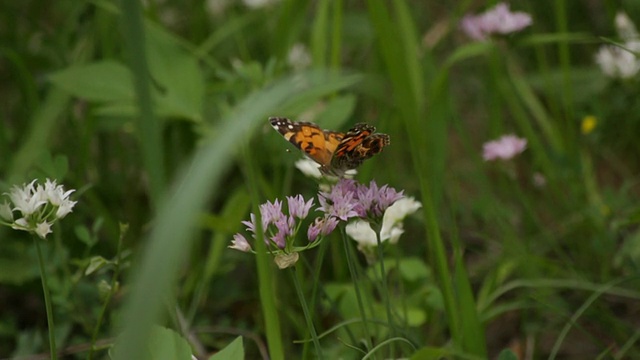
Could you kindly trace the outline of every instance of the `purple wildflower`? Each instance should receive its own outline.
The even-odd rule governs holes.
[[[286,245],[286,233],[282,231],[278,231],[276,234],[271,236],[270,239],[271,242],[281,249],[284,249]]]
[[[354,209],[357,204],[357,199],[355,199],[355,189],[356,191],[355,181],[348,179],[341,179],[338,183],[333,186],[329,192],[320,192],[319,197],[320,206],[317,210],[321,210],[327,214],[338,218],[343,221],[347,221],[349,218],[359,216],[359,215]]]
[[[280,233],[284,234],[284,236],[292,235],[294,233],[295,229],[295,218],[292,216],[285,216],[276,221],[274,225],[275,225],[278,231],[278,233]]]
[[[328,217],[330,218],[325,219],[321,232],[322,235],[324,236],[328,235],[334,231],[337,226],[339,222],[337,218],[332,217]]]
[[[276,200],[272,203],[268,201],[264,204],[260,204],[260,211],[262,218],[263,224],[269,224],[274,223],[284,216],[282,209],[282,201]]]
[[[364,185],[359,185],[356,193],[358,198],[359,203],[356,207],[360,217],[365,218],[370,216],[379,217],[383,215],[384,211],[396,201],[400,199],[404,196],[402,191],[399,192],[387,185],[380,187],[372,180],[368,186]]]
[[[357,212],[359,217],[366,218],[370,209],[374,206],[374,204],[378,190],[377,184],[372,180],[369,187],[363,185],[359,185],[356,191],[358,202],[355,207],[356,212]]]
[[[256,231],[256,221],[255,214],[251,213],[250,216],[250,220],[248,221],[242,221],[242,225],[243,223],[246,227],[247,226],[246,230],[254,234],[254,238],[255,237]],[[268,224],[263,223],[262,225],[263,230],[265,229]]]
[[[307,233],[309,241],[312,242],[316,240],[319,235],[325,236],[331,233],[336,227],[339,222],[337,218],[331,216],[327,216],[323,218],[319,217],[315,219],[314,224],[310,225]]]
[[[304,219],[308,214],[310,209],[313,205],[313,199],[307,201],[300,195],[287,197],[288,210],[288,214],[285,214],[282,209],[283,202],[277,199],[272,202],[269,201],[259,206],[264,240],[268,246],[275,246],[280,249],[289,249],[295,237],[298,227],[296,223],[296,219]],[[257,233],[257,219],[256,215],[252,213],[249,220],[241,223],[245,225],[247,231],[251,233],[255,240]],[[245,245],[241,240],[245,238],[240,234],[236,234],[230,247],[239,250],[245,249]],[[247,242],[246,246],[250,247]]]
[[[247,252],[251,251],[251,247],[246,239],[243,235],[238,233],[239,234],[235,234],[232,241],[232,245],[228,246],[230,248],[245,252]]]
[[[478,15],[466,15],[461,21],[460,25],[463,31],[471,38],[475,40],[484,40],[489,36],[493,34],[507,34],[519,31],[531,25],[533,20],[530,15],[524,12],[511,12],[507,3],[499,3],[494,7]]]
[[[526,139],[519,138],[514,135],[505,135],[496,140],[488,142],[483,145],[483,157],[485,161],[490,161],[498,159],[508,160],[521,153],[526,149],[527,141]]]
[[[296,217],[302,219],[306,218],[310,209],[313,205],[313,199],[310,199],[306,204],[302,195],[298,195],[294,197],[287,196],[288,205],[288,209],[291,216]]]
[[[321,218],[316,218],[314,224],[310,225],[307,232],[307,236],[310,242],[311,242],[315,241],[321,232],[323,223],[323,219]]]
[[[355,181],[342,179],[328,192],[321,192],[319,196],[320,210],[343,221],[356,217],[366,218],[371,216],[374,217],[380,217],[388,207],[396,201],[404,196],[402,192],[399,192],[392,188],[386,185],[379,187],[375,181],[371,181],[368,186],[354,183]]]
[[[332,207],[331,208],[331,215],[343,221],[347,221],[349,218],[358,216],[358,213],[354,209],[356,202],[353,201],[354,193],[348,193],[341,197],[334,198]]]
[[[382,216],[386,210],[388,208],[397,201],[404,197],[403,191],[398,192],[393,188],[384,185],[378,192],[376,200],[376,207],[371,211],[377,216]]]

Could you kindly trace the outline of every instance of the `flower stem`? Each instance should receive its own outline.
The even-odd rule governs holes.
[[[110,289],[105,298],[103,306],[100,313],[91,338],[91,346],[87,358],[88,360],[92,360],[95,349],[96,340],[102,323],[111,300],[117,288],[117,279],[119,278],[121,261],[121,249],[123,238],[127,231],[129,225],[121,225],[120,230],[120,234],[116,252],[116,259],[114,265],[114,269],[111,280]]]
[[[382,284],[381,294],[383,294],[386,309],[387,317],[388,324],[391,330],[391,337],[395,337],[395,328],[392,315],[391,306],[391,298],[389,294],[388,279],[385,269],[383,252],[382,245],[380,237],[381,226],[377,225],[374,225],[375,227],[374,231],[376,235],[377,248],[378,256],[378,260],[380,263],[381,280]],[[394,353],[394,345],[392,342],[391,347],[391,352]]]
[[[363,304],[362,297],[358,284],[358,277],[353,260],[350,249],[344,226],[340,226],[341,234],[342,235],[345,252],[350,273],[357,299],[359,312],[363,323],[363,327],[366,339],[366,344],[368,349],[372,349],[371,338],[369,332],[368,323],[365,309]]]
[[[300,301],[310,334],[311,334],[312,340],[316,349],[318,359],[322,359],[324,358],[317,334],[305,299],[303,293],[300,283],[297,276],[295,267],[291,267],[291,273],[296,290],[299,300]]]
[[[36,247],[39,263],[40,270],[46,310],[48,325],[49,342],[51,357],[52,360],[57,360],[57,353],[55,341],[55,328],[52,308],[47,279],[44,263],[40,246],[40,239],[35,235],[33,236]]]

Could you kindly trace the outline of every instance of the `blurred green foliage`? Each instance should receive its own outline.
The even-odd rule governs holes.
[[[0,96],[3,100],[0,131],[0,192],[34,178],[53,178],[73,189],[78,204],[43,244],[55,316],[58,349],[69,358],[87,358],[94,340],[93,358],[126,357],[131,345],[171,343],[204,359],[231,343],[223,358],[254,358],[314,358],[309,332],[289,276],[274,267],[271,259],[226,249],[232,237],[260,203],[293,194],[316,195],[317,183],[294,170],[298,154],[268,125],[267,116],[284,116],[343,131],[358,122],[368,122],[391,136],[391,146],[359,168],[358,181],[388,184],[423,202],[424,210],[406,220],[399,244],[385,247],[384,263],[395,322],[388,324],[379,268],[358,258],[371,323],[358,320],[358,302],[338,231],[303,258],[297,266],[326,358],[478,358],[637,358],[640,255],[640,141],[639,77],[623,80],[606,77],[594,61],[594,55],[608,39],[619,40],[613,21],[620,10],[640,26],[640,4],[636,1],[513,1],[510,8],[532,14],[533,25],[520,32],[477,43],[465,36],[458,23],[464,14],[482,12],[496,2],[279,0],[253,7],[257,0],[144,1],[138,34],[120,2],[98,0],[45,3],[33,0],[0,3]],[[35,250],[26,234],[0,227],[0,358],[28,358],[47,353],[47,326]],[[510,132],[527,139],[527,151],[510,161],[483,162],[482,144]],[[139,83],[148,88],[150,113],[145,113]],[[595,117],[595,128],[583,133],[580,125],[587,116]],[[145,54],[144,71],[135,68],[135,51]],[[125,355],[108,353],[118,335]]]

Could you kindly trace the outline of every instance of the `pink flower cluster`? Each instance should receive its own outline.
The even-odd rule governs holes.
[[[519,138],[514,135],[505,135],[496,140],[488,142],[483,145],[483,159],[486,161],[490,161],[498,159],[508,160],[521,153],[526,149],[527,141],[526,139]]]
[[[319,193],[318,198],[321,206],[317,209],[325,214],[315,219],[308,229],[307,236],[309,242],[315,242],[320,235],[325,236],[331,233],[341,221],[347,221],[351,218],[357,218],[375,220],[380,220],[387,208],[405,195],[386,185],[380,187],[373,181],[367,186],[350,179],[342,179],[328,191]],[[283,250],[287,251],[293,249],[293,241],[299,228],[297,220],[306,218],[313,204],[313,199],[307,201],[300,195],[293,197],[287,197],[288,214],[283,213],[283,202],[278,200],[260,205],[260,216],[264,241],[270,248]],[[242,234],[238,233],[234,235],[230,248],[247,252],[252,251],[250,244]],[[249,221],[243,221],[247,231],[256,239],[258,218],[251,213]]]
[[[369,218],[376,218],[382,216],[385,210],[396,201],[404,196],[402,191],[399,192],[392,188],[384,184],[381,188],[372,180],[369,185],[358,184],[355,180],[349,179],[343,179],[327,192],[320,192],[319,196],[319,200],[321,207],[317,209],[345,221],[352,217]]]
[[[484,40],[494,34],[507,34],[519,31],[531,25],[533,20],[529,14],[522,12],[511,12],[507,3],[499,3],[494,7],[478,15],[466,15],[461,21],[460,25],[463,31],[471,38],[475,40]]]
[[[288,209],[289,214],[287,216],[282,210],[283,202],[276,199],[273,203],[268,201],[268,202],[260,205],[261,222],[264,240],[267,245],[274,245],[278,248],[285,249],[287,237],[294,235],[297,229],[296,219],[305,219],[313,205],[313,199],[305,202],[304,198],[300,195],[293,197],[287,197]],[[243,251],[250,251],[251,247],[246,239],[243,235],[238,233],[234,235],[231,248]],[[247,227],[246,230],[253,234],[254,239],[258,231],[256,216],[252,213],[249,221],[241,221]]]

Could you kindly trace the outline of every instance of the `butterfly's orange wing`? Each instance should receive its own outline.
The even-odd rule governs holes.
[[[375,127],[362,123],[358,123],[346,133],[337,148],[332,159],[331,167],[335,169],[341,169],[345,170],[357,168],[365,160],[381,152],[384,147],[390,144],[390,135],[379,133],[375,133]]]
[[[375,127],[362,123],[357,124],[345,134],[340,132],[323,130],[315,124],[307,122],[294,122],[286,118],[274,117],[269,119],[273,128],[280,132],[284,138],[306,154],[310,158],[322,166],[320,168],[323,173],[339,176],[344,175],[345,171],[356,168],[365,160],[382,151],[383,148],[389,144],[389,136],[385,134],[375,133]]]
[[[340,143],[344,135],[343,133],[325,130],[323,130],[315,124],[307,122],[294,122],[286,118],[281,118],[275,117],[269,119],[272,127],[278,131],[284,138],[306,154],[310,158],[322,166],[329,166],[334,153],[337,147]]]

